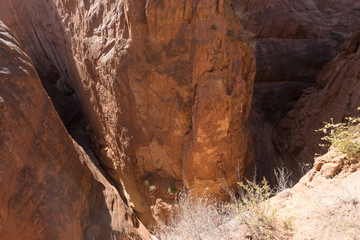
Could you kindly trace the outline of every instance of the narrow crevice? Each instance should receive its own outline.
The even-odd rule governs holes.
[[[59,79],[60,75],[57,69],[53,65],[50,70],[47,74],[43,74],[41,71],[37,70],[39,77],[44,88],[48,94],[54,106],[66,128],[70,135],[74,130],[77,125],[78,125],[82,118],[82,113],[79,106],[79,103],[73,100],[77,98],[74,93],[70,96],[65,95],[58,90],[55,85]]]
[[[107,170],[111,171],[112,169],[108,169],[100,164],[99,158],[97,152],[91,139],[92,135],[91,126],[85,117],[82,111],[80,101],[75,93],[69,96],[69,95],[61,92],[57,89],[56,84],[60,77],[59,71],[53,66],[52,66],[47,74],[43,74],[41,71],[37,70],[39,77],[44,88],[48,94],[53,104],[61,119],[69,134],[83,149],[97,168],[108,181],[112,185],[116,188],[124,203],[128,206],[128,202],[121,187],[112,180]]]

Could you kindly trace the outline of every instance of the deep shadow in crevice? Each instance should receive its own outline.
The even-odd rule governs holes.
[[[73,91],[73,95],[66,95],[62,93],[56,88],[55,84],[60,77],[59,72],[53,64],[48,74],[46,75],[37,69],[38,74],[42,84],[44,88],[48,94],[53,104],[69,134],[72,136],[75,129],[83,117],[83,115],[76,95]]]
[[[254,92],[251,111],[248,122],[248,127],[253,139],[253,144],[249,147],[253,150],[254,154],[256,180],[260,182],[264,176],[268,180],[271,186],[276,186],[277,182],[274,173],[274,169],[277,167],[288,167],[287,159],[282,156],[281,149],[276,143],[276,135],[275,131],[277,125],[296,104],[302,92],[308,87],[312,86],[312,83],[292,82],[274,82],[270,83],[255,83]],[[301,176],[298,173],[298,169],[288,169],[293,172],[292,179],[293,182],[297,182]]]
[[[113,171],[113,169],[108,169],[100,164],[98,158],[100,157],[96,153],[96,148],[94,151],[94,144],[92,144],[91,128],[82,111],[80,102],[74,90],[71,95],[60,92],[55,85],[60,76],[59,72],[53,64],[50,70],[45,76],[41,71],[37,70],[39,76],[42,84],[49,96],[53,104],[68,132],[71,136],[84,150],[89,156],[92,161],[97,168],[118,191],[120,196],[126,205],[128,206],[128,202],[124,194],[123,189],[114,182],[110,176],[109,171]]]

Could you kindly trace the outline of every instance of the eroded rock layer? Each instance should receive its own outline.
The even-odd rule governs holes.
[[[0,204],[0,239],[124,239],[128,233],[150,239],[150,235],[144,227],[136,218],[130,208],[126,206],[116,189],[109,184],[82,149],[72,141],[45,91],[42,86],[31,60],[6,26],[0,21],[0,187],[1,191]]]

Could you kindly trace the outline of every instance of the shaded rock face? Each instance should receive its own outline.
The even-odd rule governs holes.
[[[294,107],[279,124],[276,130],[276,134],[277,144],[282,146],[284,156],[289,159],[290,164],[295,164],[295,161],[305,162],[309,162],[315,153],[322,153],[325,151],[319,147],[320,139],[323,133],[314,131],[324,126],[323,122],[330,122],[331,117],[335,123],[342,122],[348,116],[359,116],[358,108],[360,104],[360,95],[357,90],[359,86],[360,72],[359,66],[360,60],[360,53],[359,49],[360,39],[360,31],[354,31],[353,36],[346,46],[340,51],[338,55],[323,68],[316,81],[316,85],[305,90],[297,103]]]
[[[172,199],[168,192],[168,187],[174,185],[178,188],[185,185],[200,193],[206,192],[222,200],[226,194],[221,192],[222,187],[233,187],[242,176],[248,163],[246,158],[248,137],[244,128],[249,114],[255,70],[255,63],[252,49],[238,37],[243,31],[229,0],[195,1],[180,0],[174,1],[73,1],[57,0],[45,2],[20,0],[12,1],[1,0],[0,16],[13,31],[26,48],[36,67],[50,85],[74,102],[79,102],[90,124],[87,129],[92,136],[92,146],[103,168],[115,183],[118,189],[122,188],[131,205],[146,223],[151,223],[149,204],[155,204],[155,198]],[[144,181],[149,179],[156,189],[151,195]]]
[[[277,166],[286,165],[294,168],[295,172],[299,170],[294,176],[300,174],[300,168],[295,164],[287,165],[289,154],[283,154],[285,145],[290,145],[286,141],[278,142],[275,131],[283,136],[286,134],[276,130],[279,123],[291,109],[293,109],[304,89],[313,86],[317,77],[323,66],[335,56],[341,47],[350,37],[360,19],[360,6],[358,1],[315,1],[311,0],[293,1],[235,0],[234,5],[235,13],[248,31],[252,31],[257,39],[256,61],[257,68],[251,114],[249,120],[249,127],[254,137],[255,160],[259,177],[265,176],[271,183],[275,181],[272,169]],[[307,163],[313,158],[309,152]],[[291,130],[295,137],[298,134]]]
[[[360,15],[360,6],[358,2],[353,0],[340,1],[314,0],[295,1],[281,0],[270,1],[262,0],[234,0],[236,14],[248,30],[254,33],[259,40],[257,55],[257,69],[256,82],[292,81],[313,82],[324,64],[336,55],[340,45],[350,38],[352,32],[358,23]]]
[[[42,86],[38,76],[30,58],[23,50],[19,43],[4,24],[0,21],[0,170],[0,187],[1,191],[0,204],[0,239],[126,239],[121,236],[128,232],[146,239],[150,239],[150,235],[134,216],[132,210],[124,204],[117,191],[102,175],[82,149],[82,148],[72,141]]]

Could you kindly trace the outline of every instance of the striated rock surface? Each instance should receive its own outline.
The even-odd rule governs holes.
[[[353,31],[357,26],[358,20],[359,2],[352,0],[337,1],[335,0],[307,0],[297,1],[283,0],[285,1],[277,0],[272,1],[264,0],[235,0],[236,12],[245,25],[261,38],[295,38],[300,39],[327,38],[330,31],[338,32]]]
[[[330,0],[307,0],[299,1],[277,0],[273,1],[261,0],[236,0],[234,2],[237,15],[248,30],[254,33],[259,40],[257,55],[257,71],[256,82],[290,81],[313,82],[323,65],[331,59],[336,53],[340,45],[350,38],[352,32],[358,24],[360,16],[360,3],[355,0],[340,1]]]
[[[106,180],[77,143],[72,141],[42,86],[31,60],[5,25],[0,21],[0,187],[1,191],[0,202],[0,239],[119,239],[126,239],[126,236],[139,236],[145,239],[150,239],[151,235],[136,218],[130,208],[126,206],[116,189]]]
[[[221,199],[226,195],[220,191],[222,187],[233,187],[242,176],[247,165],[247,137],[245,127],[250,107],[255,69],[253,50],[239,37],[244,31],[235,16],[229,0],[193,1],[184,0],[170,1],[127,1],[123,0],[89,1],[70,1],[0,0],[0,18],[8,24],[25,47],[37,68],[57,90],[79,102],[90,124],[87,128],[93,137],[92,144],[101,165],[120,189],[125,189],[125,195],[146,224],[151,222],[149,204],[155,204],[158,197],[166,200],[174,197],[167,192],[170,186],[180,187],[185,185],[201,193],[205,191]],[[152,184],[151,193],[145,183]]]
[[[360,104],[360,95],[357,90],[359,86],[360,72],[359,66],[360,60],[360,53],[359,49],[360,39],[360,33],[357,29],[349,42],[339,53],[336,57],[323,68],[316,81],[316,85],[305,90],[296,105],[279,124],[276,133],[277,144],[283,147],[283,154],[293,165],[296,162],[311,162],[315,153],[322,153],[323,151],[319,146],[321,133],[314,131],[324,126],[323,122],[329,122],[332,117],[335,123],[343,121],[345,117],[354,116],[359,116],[358,108]]]

